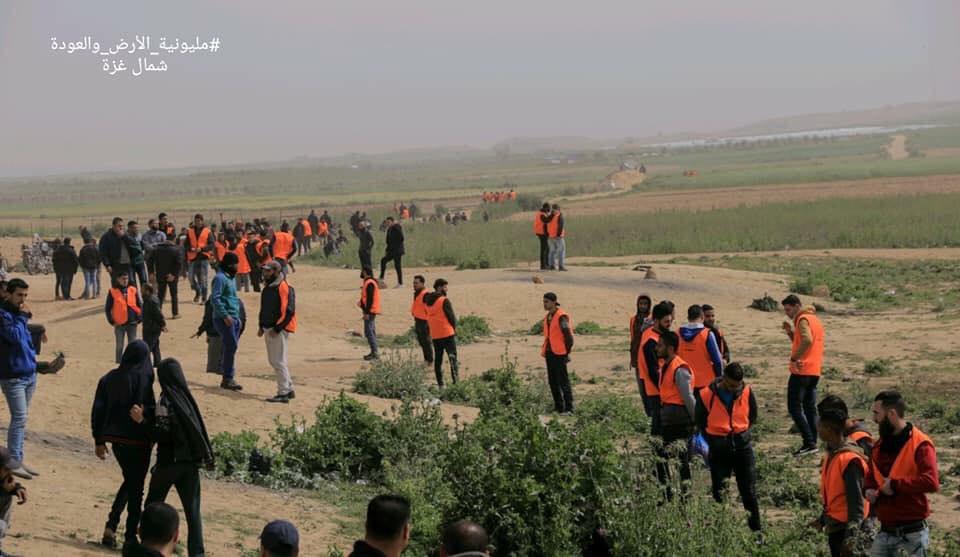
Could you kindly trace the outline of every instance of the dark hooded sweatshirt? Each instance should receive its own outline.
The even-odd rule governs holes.
[[[145,425],[135,423],[128,413],[133,405],[143,406],[145,419],[152,422],[156,406],[153,390],[154,375],[148,346],[141,340],[137,340],[127,346],[122,356],[119,367],[105,374],[98,383],[91,414],[92,435],[99,446],[107,442],[131,445],[147,445],[149,441],[149,430]]]
[[[180,363],[175,359],[169,358],[161,361],[158,366],[157,373],[162,391],[157,408],[156,417],[152,424],[152,434],[157,446],[157,463],[161,465],[183,462],[195,463],[199,465],[212,466],[214,461],[213,450],[199,409],[188,387]]]

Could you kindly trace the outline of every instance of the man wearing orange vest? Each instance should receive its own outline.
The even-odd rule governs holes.
[[[669,331],[673,321],[673,306],[665,302],[659,302],[652,310],[653,325],[642,331],[639,346],[637,357],[639,379],[642,384],[642,396],[645,412],[650,419],[651,426],[650,435],[660,435],[660,400],[659,393],[660,369],[664,363],[657,355],[659,342],[662,334]]]
[[[248,259],[246,247],[247,241],[242,234],[231,231],[227,235],[226,252],[234,253],[238,259],[238,267],[236,279],[238,292],[242,288],[244,292],[250,292],[250,284],[251,264]],[[252,265],[260,265],[255,260]]]
[[[357,305],[361,308],[363,316],[364,326],[364,335],[368,342],[371,352],[363,357],[366,361],[379,359],[378,345],[375,321],[377,316],[381,313],[380,296],[380,290],[378,282],[373,277],[373,273],[371,267],[363,267],[361,271],[362,286],[361,289],[361,298]]]
[[[716,339],[723,361],[729,363],[731,359],[729,347],[723,332],[716,324],[716,312],[714,307],[709,304],[702,304],[704,316],[703,323],[713,334]]]
[[[561,271],[566,271],[565,264],[565,224],[563,215],[561,212],[558,204],[553,204],[548,223],[547,224],[547,230],[549,250],[548,261],[548,267],[554,270]]]
[[[425,278],[421,275],[415,275],[413,282],[413,300],[410,311],[415,321],[414,327],[418,343],[421,347],[423,353],[424,361],[427,365],[433,365],[434,360],[433,351],[429,330],[427,309],[424,303],[424,298],[428,293],[425,287]]]
[[[208,286],[209,264],[210,260],[214,255],[215,248],[214,243],[215,238],[210,229],[204,225],[204,217],[197,213],[194,217],[194,224],[187,231],[186,259],[188,264],[191,287],[195,291],[194,303],[205,303],[208,295]]]
[[[268,361],[276,373],[278,388],[277,395],[266,400],[272,403],[286,403],[295,398],[294,389],[287,362],[288,335],[295,333],[297,325],[295,291],[286,281],[280,262],[271,261],[261,266],[265,284],[261,297],[258,336],[265,339]]]
[[[682,441],[687,448],[694,429],[695,403],[693,385],[695,381],[694,373],[689,364],[677,355],[679,344],[679,336],[671,330],[661,332],[656,354],[663,362],[660,372],[658,388],[660,399],[660,434],[663,444],[660,455],[663,460],[669,458],[668,446],[677,441]],[[690,450],[682,450],[680,456],[680,477],[684,492],[691,477],[690,466]],[[657,476],[661,483],[667,486],[667,499],[672,498],[672,489],[668,482],[670,474],[669,468],[665,462],[657,462]]]
[[[712,331],[704,326],[704,313],[702,307],[698,305],[693,305],[688,308],[688,323],[679,328],[680,343],[678,354],[691,366],[696,380],[694,386],[696,390],[702,389],[711,383],[722,374],[723,366],[722,358],[717,341]]]
[[[828,544],[832,557],[837,557],[863,554],[862,548],[856,548],[857,534],[869,512],[869,504],[863,497],[863,485],[869,470],[869,464],[861,449],[847,438],[845,431],[846,413],[829,407],[819,413],[818,431],[820,439],[826,443],[827,452],[821,463],[820,492],[824,512],[809,525],[822,530],[828,535]]]
[[[434,292],[424,295],[423,302],[426,309],[428,326],[433,345],[434,357],[433,363],[438,386],[443,389],[444,385],[442,368],[444,351],[447,355],[450,363],[452,381],[455,385],[458,381],[458,360],[456,340],[456,330],[457,322],[451,302],[447,297],[448,289],[448,282],[444,279],[440,278],[434,281]]]
[[[645,397],[643,382],[639,373],[639,365],[638,358],[640,350],[640,342],[641,336],[644,330],[652,326],[653,322],[651,317],[652,301],[649,295],[645,294],[638,295],[636,303],[636,313],[631,317],[629,322],[630,342],[629,354],[630,356],[630,371],[634,373],[636,377],[641,396]]]
[[[789,367],[790,374],[787,396],[788,410],[802,438],[802,446],[793,453],[796,457],[817,453],[815,430],[816,422],[817,387],[821,373],[824,347],[824,328],[815,314],[816,310],[812,307],[803,308],[799,297],[791,294],[781,302],[786,314],[793,322],[783,322],[783,329],[792,343]]]
[[[552,292],[546,292],[543,297],[543,307],[546,312],[543,323],[544,340],[541,350],[541,356],[545,358],[549,384],[554,403],[555,412],[564,415],[568,415],[574,411],[573,395],[567,368],[570,359],[569,355],[574,343],[573,328],[569,315],[559,307],[557,295]]]
[[[142,321],[142,301],[136,287],[129,285],[129,276],[125,271],[115,276],[112,287],[109,292],[105,304],[105,312],[108,323],[114,327],[116,343],[115,360],[119,364],[126,345],[138,339],[137,325]]]
[[[817,407],[818,415],[822,415],[825,411],[830,410],[836,411],[845,416],[845,434],[848,440],[860,447],[864,454],[865,458],[869,461],[874,442],[872,435],[863,423],[863,420],[850,418],[848,408],[845,402],[839,397],[835,395],[827,395],[818,403]]]
[[[752,444],[750,431],[757,419],[757,402],[750,386],[744,384],[742,366],[735,361],[724,369],[723,376],[712,381],[705,387],[694,394],[696,400],[695,417],[698,429],[703,433],[709,447],[709,460],[713,497],[719,503],[723,503],[727,479],[734,473],[743,507],[750,513],[748,524],[752,531],[761,530],[761,522],[756,487],[756,459]]]
[[[271,245],[271,251],[275,260],[281,263],[285,276],[288,272],[288,268],[291,267],[292,259],[296,252],[296,244],[294,236],[289,231],[289,225],[285,220],[281,225],[280,231],[275,233]]]
[[[548,203],[544,203],[540,210],[534,215],[534,234],[538,237],[540,249],[540,270],[549,270],[549,248],[547,232],[547,224],[550,214],[550,207]]]
[[[874,507],[881,526],[881,531],[874,540],[870,555],[879,557],[907,555],[926,555],[929,544],[929,528],[926,521],[932,511],[926,494],[937,492],[940,486],[936,452],[932,440],[914,425],[904,419],[906,404],[901,394],[895,391],[883,391],[876,396],[873,406],[873,419],[879,426],[880,439],[873,447],[870,472],[865,483],[865,496]]]

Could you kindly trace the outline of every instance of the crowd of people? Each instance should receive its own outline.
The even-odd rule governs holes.
[[[484,191],[481,198],[483,203],[502,203],[508,201],[515,201],[517,198],[517,194],[515,190],[511,188],[509,191]]]
[[[260,292],[256,327],[277,380],[277,394],[266,401],[287,404],[296,397],[287,358],[289,336],[297,331],[296,292],[287,280],[297,256],[310,251],[312,242],[336,243],[332,218],[312,212],[291,228],[285,221],[275,230],[265,219],[208,226],[200,213],[179,231],[163,212],[140,235],[137,222],[117,218],[98,241],[82,228],[83,249],[77,254],[66,237],[53,255],[58,277],[56,299],[71,300],[71,276],[84,268],[84,298],[100,297],[99,267],[106,269],[111,283],[103,296],[106,321],[115,329],[115,368],[99,379],[90,416],[96,457],[114,456],[123,477],[107,517],[101,543],[114,548],[122,515],[126,511],[124,552],[131,555],[170,555],[180,535],[175,511],[164,503],[171,488],[177,489],[186,517],[188,554],[204,555],[199,470],[213,466],[215,458],[200,408],[191,394],[179,360],[161,356],[160,338],[168,329],[163,307],[169,293],[172,320],[179,318],[177,281],[187,276],[196,304],[204,304],[204,315],[194,337],[207,336],[207,371],[221,375],[220,388],[238,392],[236,352],[247,325],[247,312],[237,290]],[[831,555],[852,555],[864,537],[872,539],[872,555],[922,554],[929,542],[929,494],[939,489],[936,451],[930,438],[905,419],[907,406],[901,394],[887,390],[876,395],[872,413],[880,434],[875,438],[836,395],[818,400],[817,389],[824,362],[825,329],[815,311],[792,294],[781,301],[787,320],[782,327],[791,344],[786,404],[800,439],[795,458],[818,453],[817,438],[827,446],[821,466],[822,516],[810,525],[826,532]],[[663,441],[655,476],[673,499],[670,460],[677,459],[683,494],[690,490],[692,456],[701,454],[710,469],[712,497],[722,503],[729,478],[734,476],[751,531],[763,531],[756,487],[756,457],[750,437],[761,407],[740,363],[732,360],[727,336],[717,325],[716,309],[707,304],[687,307],[687,322],[674,330],[676,305],[640,295],[630,322],[630,363],[653,436]],[[11,416],[6,448],[0,449],[0,542],[10,520],[13,500],[26,501],[26,488],[12,478],[29,480],[42,475],[24,462],[23,444],[29,406],[39,373],[55,373],[65,365],[61,354],[52,362],[37,361],[47,332],[31,323],[27,283],[18,277],[2,283],[0,309],[0,382]],[[452,384],[458,381],[457,323],[448,280],[436,277],[429,292],[425,275],[414,276],[410,314],[425,366],[432,366],[440,389],[447,384],[442,364],[446,353]],[[356,212],[349,223],[359,242],[361,293],[357,302],[370,351],[363,360],[380,358],[376,322],[384,314],[381,296],[387,263],[394,262],[398,288],[403,286],[404,233],[400,222],[389,216],[385,222],[386,248],[377,280],[372,266],[373,237],[365,213]],[[568,415],[576,411],[568,369],[575,341],[573,316],[562,307],[556,292],[542,295],[543,339],[540,349],[556,414]],[[400,555],[409,538],[409,503],[397,496],[379,496],[369,503],[366,538],[355,545],[352,555]],[[565,271],[564,219],[558,205],[544,204],[534,219],[542,270]],[[459,521],[445,531],[441,555],[487,555],[483,526]],[[261,538],[263,555],[297,555],[299,537],[291,523],[268,523]],[[154,394],[155,376],[160,386],[159,399]],[[678,443],[688,450],[670,451]]]

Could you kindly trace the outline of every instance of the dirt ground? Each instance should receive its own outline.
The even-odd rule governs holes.
[[[782,185],[747,186],[741,187],[639,192],[624,196],[614,196],[586,201],[571,200],[565,203],[565,212],[577,215],[602,215],[627,211],[645,213],[681,208],[688,210],[708,210],[759,205],[764,203],[809,201],[830,198],[872,198],[881,196],[914,195],[937,193],[950,193],[960,191],[960,175],[892,178]],[[518,213],[510,217],[515,220],[528,220],[532,218],[532,213]]]
[[[906,136],[902,134],[893,135],[890,142],[886,147],[886,150],[891,160],[901,160],[909,157],[909,153],[906,147]]]
[[[424,273],[430,281],[441,276],[450,280],[450,297],[459,315],[474,313],[487,317],[495,333],[491,339],[460,348],[464,376],[472,376],[498,364],[504,352],[519,359],[522,370],[540,371],[544,365],[538,354],[540,339],[521,333],[542,317],[541,294],[553,290],[575,322],[590,320],[622,331],[614,336],[578,337],[571,368],[583,380],[574,388],[577,395],[604,388],[637,396],[625,349],[627,324],[638,293],[648,292],[654,300],[672,299],[680,309],[696,302],[715,305],[735,358],[758,366],[761,375],[753,380],[763,411],[783,423],[783,431],[763,439],[772,446],[788,446],[796,440],[786,434],[785,382],[789,343],[780,330],[783,314],[757,312],[746,307],[750,300],[767,292],[779,299],[786,291],[786,279],[775,275],[656,263],[657,280],[646,280],[628,264],[637,258],[610,259],[608,267],[571,266],[569,273],[546,273],[542,285],[534,284],[529,271],[521,269],[454,271],[448,268],[408,269],[407,274]],[[37,321],[47,325],[50,339],[43,352],[65,351],[69,365],[56,376],[41,376],[29,417],[26,460],[43,475],[28,483],[30,502],[14,509],[11,533],[3,549],[29,555],[99,555],[107,552],[88,543],[98,538],[121,473],[113,460],[97,461],[89,429],[90,408],[98,378],[113,367],[113,335],[103,315],[102,301],[53,302],[53,276],[25,277],[31,284],[29,303]],[[361,321],[355,304],[360,284],[356,271],[300,266],[289,281],[297,290],[299,329],[290,344],[290,364],[298,397],[289,405],[270,405],[263,400],[276,391],[262,341],[249,329],[242,339],[238,357],[238,378],[245,388],[241,394],[218,389],[219,376],[203,373],[205,341],[189,339],[200,320],[202,308],[187,301],[181,305],[182,320],[169,321],[170,332],[161,339],[162,354],[179,358],[211,432],[271,429],[276,418],[311,414],[322,399],[350,389],[351,377],[362,367],[365,348],[352,341],[348,332],[359,330]],[[359,531],[342,531],[337,508],[304,492],[284,493],[227,482],[204,480],[203,505],[207,551],[210,556],[233,556],[256,547],[259,529],[272,518],[290,518],[301,528],[303,555],[319,555],[331,544],[344,548]],[[862,368],[862,360],[880,357],[900,357],[925,345],[956,352],[960,347],[952,328],[942,327],[935,315],[886,313],[881,315],[825,315],[828,360],[845,371]],[[377,321],[380,333],[399,334],[409,327],[410,290],[389,288],[383,292],[384,315]],[[935,525],[960,527],[960,511],[950,492],[934,497]],[[958,378],[946,372],[931,379],[956,393]],[[256,293],[241,294],[252,316],[260,305]],[[458,413],[467,420],[476,413],[470,408],[446,406],[445,414]],[[392,401],[360,396],[376,410],[388,409]],[[816,461],[800,463],[798,473],[814,473]],[[840,392],[847,387],[836,380],[824,381]],[[0,245],[5,252],[20,241],[4,240]],[[942,454],[957,457],[943,439]],[[74,290],[79,294],[83,278],[76,277]],[[872,380],[869,388],[879,388],[884,382]],[[179,508],[179,501],[172,494],[167,500]],[[395,280],[391,271],[387,278],[391,288]],[[0,424],[6,423],[6,413],[0,413]]]

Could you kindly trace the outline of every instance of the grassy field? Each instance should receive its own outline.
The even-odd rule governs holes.
[[[868,248],[895,248],[953,246],[960,244],[960,217],[955,208],[960,205],[960,194],[889,197],[869,200],[837,199],[799,203],[776,204],[699,212],[677,210],[634,217],[627,215],[567,216],[567,256],[610,256],[644,254],[754,251],[791,249]],[[535,259],[538,244],[527,222],[496,221],[486,224],[477,221],[455,226],[441,224],[413,224],[406,227],[408,261],[412,264],[454,265],[466,268],[497,267]],[[356,265],[356,243],[351,243],[344,255],[326,261],[319,254],[312,257],[314,261],[337,265]]]

